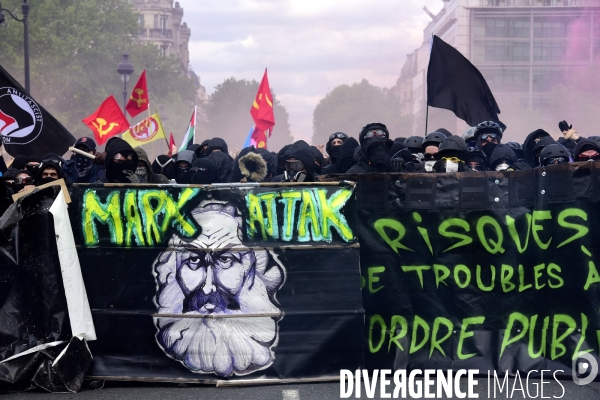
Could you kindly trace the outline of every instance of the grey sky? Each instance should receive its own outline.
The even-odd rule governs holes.
[[[266,66],[269,71],[269,79],[271,86],[290,115],[291,131],[295,138],[309,141],[312,134],[312,114],[315,106],[330,90],[341,84],[351,84],[365,78],[377,86],[389,87],[395,84],[407,54],[417,48],[423,40],[423,30],[429,19],[422,9],[424,5],[436,12],[443,6],[441,0],[202,0],[178,0],[184,10],[184,19],[191,29],[190,50],[190,63],[210,95],[216,85],[230,77],[260,80]]]

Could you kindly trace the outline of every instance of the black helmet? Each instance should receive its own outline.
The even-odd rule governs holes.
[[[498,123],[491,121],[485,121],[478,124],[474,132],[474,137],[477,138],[482,134],[485,133],[497,133],[501,138],[503,133],[502,129]]]
[[[385,134],[385,138],[381,137],[374,137],[382,141],[385,141],[389,140],[389,132],[387,128],[384,124],[380,123],[369,123],[362,128],[360,133],[359,136],[359,141],[361,145],[362,146],[365,139],[365,135],[370,131],[381,131]]]
[[[441,157],[456,157],[464,162],[466,158],[467,152],[467,145],[461,137],[457,136],[451,136],[446,139],[440,144],[438,152]]]
[[[540,155],[540,162],[543,167],[553,162],[547,162],[551,159],[559,158],[563,158],[563,162],[569,162],[569,153],[567,149],[563,146],[559,144],[551,144],[544,147]]]
[[[420,152],[422,151],[423,137],[417,136],[411,136],[405,140],[403,144],[412,151]]]
[[[522,146],[517,142],[512,141],[506,143],[515,153],[516,154],[518,159],[521,160],[524,158],[524,152]]]
[[[429,146],[438,146],[448,137],[442,133],[438,132],[434,132],[425,136],[424,140],[423,138],[422,149],[424,150]]]
[[[476,127],[469,127],[462,135],[462,137],[465,142],[467,142],[475,140],[475,136],[474,133],[476,129]]]

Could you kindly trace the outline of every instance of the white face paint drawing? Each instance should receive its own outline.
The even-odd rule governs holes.
[[[170,247],[187,247],[177,251],[166,251],[160,254],[154,264],[153,270],[157,285],[156,303],[158,316],[153,319],[158,330],[156,337],[157,343],[168,356],[180,362],[194,373],[213,373],[222,377],[247,374],[270,366],[275,358],[272,347],[276,345],[278,337],[278,322],[283,316],[275,297],[277,292],[285,283],[285,271],[275,254],[270,251],[234,250],[242,246],[242,218],[234,205],[214,201],[202,203],[191,213],[201,228],[201,234],[190,243],[185,243],[175,234],[169,243]],[[265,316],[241,317],[248,314]]]

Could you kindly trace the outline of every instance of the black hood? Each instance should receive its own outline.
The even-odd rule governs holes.
[[[255,150],[262,156],[262,158],[266,161],[267,165],[267,174],[266,181],[268,181],[277,175],[277,160],[275,155],[267,150],[263,148]]]
[[[583,139],[578,142],[573,151],[573,160],[578,162],[579,158],[579,154],[583,151],[589,150],[591,147],[600,153],[600,145],[597,141],[587,139]]]
[[[156,174],[161,174],[165,176],[171,180],[175,179],[175,160],[167,155],[163,154],[158,156],[152,163],[152,172]]]
[[[221,152],[215,152],[210,154],[204,158],[208,158],[216,164],[218,168],[218,175],[219,181],[223,183],[228,182],[231,176],[232,172],[232,164],[231,157],[227,153]]]
[[[538,129],[528,134],[522,146],[524,155],[524,162],[528,163],[530,166],[535,167],[536,163],[534,152],[534,148],[536,144],[533,138],[539,137],[543,138],[544,137],[550,137],[549,133],[542,129]]]
[[[13,160],[12,164],[11,165],[12,168],[19,170],[23,169],[25,164],[28,162],[27,157],[28,156],[22,155],[17,155]]]
[[[465,162],[467,156],[468,150],[466,143],[461,137],[457,136],[448,136],[444,141],[451,141],[457,144],[456,145],[452,147],[456,147],[458,148],[460,152],[459,159],[464,162]],[[442,147],[443,141],[440,145],[440,157],[443,157],[444,150],[442,149],[443,145]]]
[[[106,151],[107,155],[106,156],[105,163],[106,177],[109,182],[116,182],[127,183],[123,178],[123,176],[111,176],[111,172],[115,167],[116,164],[113,161],[114,154],[126,152],[133,155],[133,167],[131,170],[133,173],[137,167],[138,160],[138,156],[130,144],[123,140],[122,139],[113,137],[114,138],[110,138],[111,142]]]
[[[58,175],[58,179],[65,179],[66,181],[66,176],[63,169],[59,166],[59,164],[52,161],[48,161],[43,163],[43,165],[39,168],[36,179],[36,183],[41,184],[48,183],[42,180],[42,175],[43,171],[49,168],[52,168],[56,170]]]
[[[216,137],[209,140],[207,144],[207,151],[209,152],[216,148],[216,149],[220,149],[223,153],[228,154],[228,148],[227,144],[224,139]]]
[[[336,139],[336,137],[335,137],[332,139],[328,140],[328,141],[325,148],[328,155],[331,157],[330,148],[331,150],[331,145],[332,141]],[[341,132],[335,132],[335,134],[340,134],[340,133],[345,135],[345,133]],[[344,143],[346,139],[343,140]]]
[[[360,149],[360,146],[357,140],[351,137],[348,137],[341,146],[337,161],[335,165],[337,173],[346,173],[352,166],[356,164],[354,156],[356,149]]]
[[[495,165],[499,160],[504,159],[511,161],[511,165],[517,163],[518,159],[514,151],[507,145],[503,144],[498,144],[495,148],[490,158],[489,163],[489,167],[492,171],[497,166]]]
[[[195,160],[192,165],[192,169],[197,168],[202,168],[207,171],[198,171],[192,173],[191,182],[193,184],[203,184],[222,183],[226,183],[220,181],[219,174],[219,169],[213,158],[203,157]]]
[[[554,144],[557,142],[550,136],[543,136],[535,145],[532,152],[533,158],[533,167],[535,167],[539,166],[539,160],[535,157],[535,153],[539,151],[545,147],[552,144]]]
[[[308,173],[306,181],[314,181],[315,176],[314,171],[315,163],[315,159],[314,155],[309,146],[306,142],[302,141],[298,141],[293,144],[286,152],[284,156],[284,161],[290,158],[295,158],[301,161],[304,165]]]

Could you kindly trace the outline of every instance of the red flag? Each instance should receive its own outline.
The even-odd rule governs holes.
[[[126,106],[127,111],[132,118],[144,111],[149,110],[149,101],[146,78],[146,70],[144,70],[141,75],[132,91],[130,98]]]
[[[250,111],[252,117],[258,130],[263,132],[263,134],[268,131],[268,136],[271,136],[272,129],[275,124],[275,121],[273,109],[273,98],[270,90],[267,73],[266,68],[254,101]]]
[[[173,156],[173,152],[176,151],[177,148],[175,143],[174,138],[172,133],[170,133],[169,144],[169,149],[168,154],[169,156]]]
[[[82,120],[93,132],[98,145],[103,145],[108,139],[129,129],[129,123],[126,117],[120,108],[115,98],[111,95],[106,99],[94,113]]]

